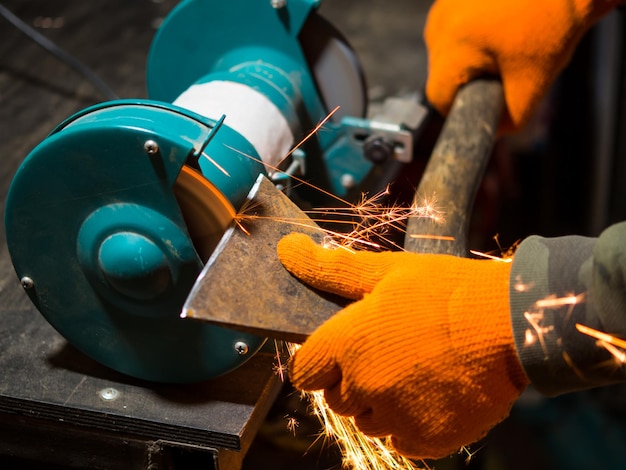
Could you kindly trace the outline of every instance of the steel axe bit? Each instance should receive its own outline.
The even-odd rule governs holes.
[[[277,243],[284,236],[292,232],[303,232],[319,243],[324,237],[324,231],[301,210],[267,178],[261,174],[247,197],[245,216],[231,225],[224,235],[200,274],[184,305],[181,317],[197,319],[242,331],[287,341],[301,343],[322,323],[346,305],[348,301],[340,297],[316,290],[303,283],[290,274],[279,261],[276,250]]]

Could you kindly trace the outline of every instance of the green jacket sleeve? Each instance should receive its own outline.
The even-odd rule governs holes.
[[[512,326],[519,359],[534,387],[545,395],[553,396],[573,391],[626,381],[625,352],[618,345],[580,331],[582,326],[620,338],[626,338],[626,221],[609,227],[597,239],[574,236],[551,238],[532,236],[523,241],[516,252],[511,272],[510,299]]]

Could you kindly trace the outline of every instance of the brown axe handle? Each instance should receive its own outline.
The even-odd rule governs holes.
[[[481,182],[495,139],[504,104],[503,92],[501,82],[494,80],[480,79],[469,83],[460,89],[442,129],[415,194],[414,204],[421,205],[427,200],[436,199],[435,206],[443,212],[444,221],[440,223],[428,218],[412,217],[408,220],[404,246],[407,251],[467,256],[467,232],[475,196]]]

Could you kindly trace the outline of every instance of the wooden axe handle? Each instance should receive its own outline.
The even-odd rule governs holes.
[[[443,212],[444,221],[440,224],[428,218],[412,217],[408,220],[404,246],[407,251],[456,255],[462,257],[467,256],[467,233],[475,196],[481,182],[494,143],[504,104],[502,85],[499,81],[493,80],[481,79],[469,83],[460,89],[442,129],[415,194],[413,203],[419,206],[434,198],[436,207]],[[453,237],[451,241],[446,237]]]

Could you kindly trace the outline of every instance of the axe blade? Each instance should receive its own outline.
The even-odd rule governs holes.
[[[321,243],[325,232],[264,176],[260,175],[248,196],[246,214],[238,223],[231,224],[198,277],[183,307],[181,317],[199,320],[241,331],[301,344],[321,324],[345,306],[345,299],[313,289],[292,276],[279,261],[276,251],[278,240],[292,232],[302,232]]]

